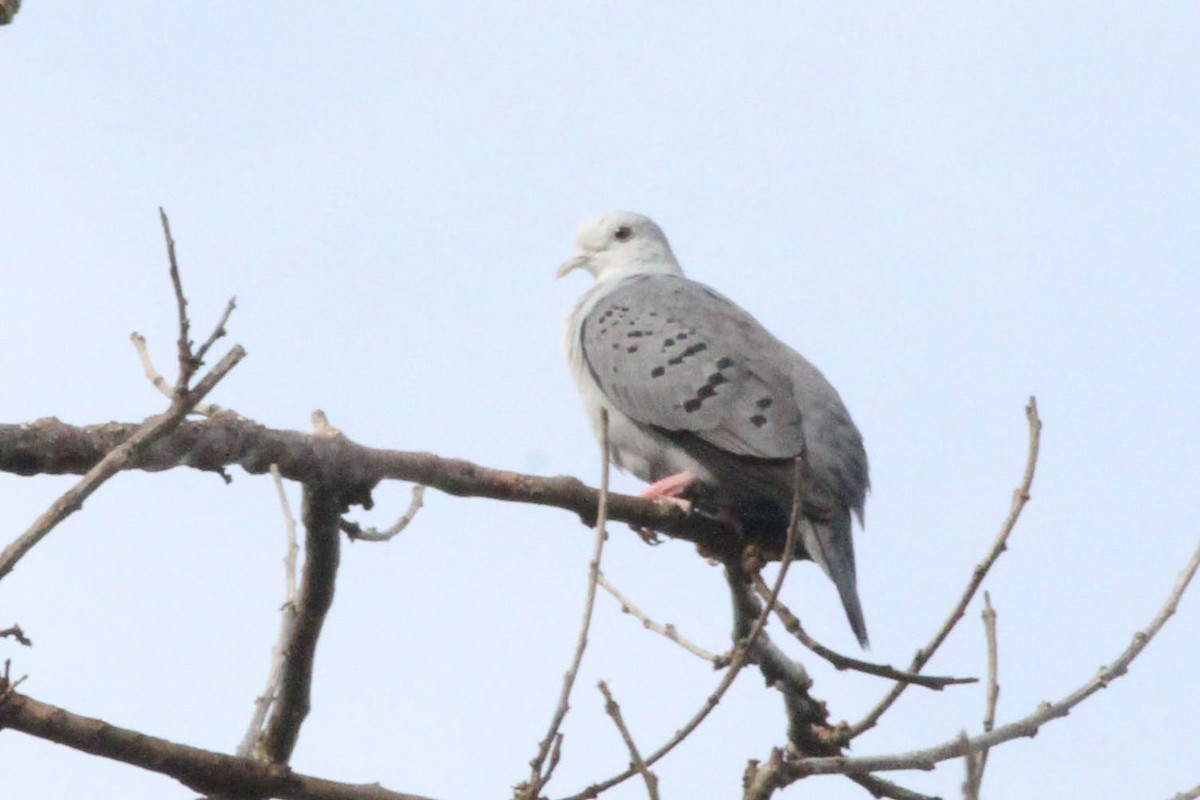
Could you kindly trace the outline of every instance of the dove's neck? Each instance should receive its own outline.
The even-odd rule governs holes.
[[[618,280],[634,275],[645,274],[653,274],[683,276],[683,270],[668,249],[665,253],[657,250],[634,256],[611,261],[603,265],[596,275],[597,279],[601,281]]]

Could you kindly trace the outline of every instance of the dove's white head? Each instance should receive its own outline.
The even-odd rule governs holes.
[[[576,237],[577,255],[560,266],[557,273],[560,278],[576,268],[584,268],[600,281],[644,273],[683,275],[682,271],[661,228],[648,217],[628,211],[611,211],[592,218],[582,225]]]

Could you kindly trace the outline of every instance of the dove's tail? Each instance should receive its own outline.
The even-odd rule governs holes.
[[[851,535],[852,519],[849,512],[833,510],[826,506],[811,506],[805,516],[809,524],[799,526],[795,557],[815,561],[836,586],[852,629],[864,649],[869,643],[863,614],[856,587],[855,560]],[[738,519],[748,539],[765,541],[777,552],[782,551],[790,518],[779,503],[759,496],[756,500],[738,505]]]
[[[851,518],[849,513],[836,514],[832,519],[812,520],[810,525],[801,526],[802,546],[810,558],[820,566],[836,586],[850,624],[860,644],[865,648],[869,646],[865,622],[856,587],[855,561],[851,533]]]

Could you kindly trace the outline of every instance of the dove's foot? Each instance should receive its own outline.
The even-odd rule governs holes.
[[[651,484],[640,492],[639,496],[646,499],[664,499],[678,506],[686,513],[691,513],[693,509],[693,504],[682,496],[698,481],[698,477],[693,473],[685,471],[662,479]],[[659,534],[655,531],[633,526],[633,530],[648,544],[656,545],[661,542]]]

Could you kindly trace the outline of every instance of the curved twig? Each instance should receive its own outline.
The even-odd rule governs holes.
[[[959,600],[941,627],[928,644],[916,653],[908,671],[917,674],[934,654],[964,614],[966,609],[988,572],[1006,548],[1008,539],[1029,499],[1038,459],[1042,423],[1038,415],[1035,396],[1030,398],[1025,410],[1029,429],[1028,453],[1021,483],[1014,493],[1010,509],[992,546],[985,558],[975,567],[972,576]],[[908,687],[908,683],[898,682],[878,704],[860,721],[851,727],[850,738],[855,738],[874,726],[882,716]]]
[[[644,768],[650,767],[672,750],[696,729],[718,704],[748,660],[752,649],[762,633],[782,586],[793,558],[798,526],[803,518],[800,513],[801,497],[797,490],[794,497],[781,564],[770,598],[750,627],[748,633],[738,642],[729,666],[722,679],[697,712],[672,737],[645,760]],[[567,800],[587,800],[626,780],[640,770],[635,764],[625,771],[604,781],[595,784],[572,796]],[[741,625],[740,605],[735,591],[735,642],[739,639],[737,630]],[[732,560],[726,564],[727,576],[735,574],[741,570],[741,565]],[[799,482],[802,466],[798,458],[795,470],[797,486]],[[731,585],[737,582],[735,578],[730,580]]]
[[[1043,724],[1066,715],[1082,702],[1128,672],[1128,668],[1175,612],[1181,598],[1200,567],[1200,542],[1178,577],[1164,604],[1147,626],[1133,635],[1131,642],[1110,665],[1101,669],[1098,674],[1071,693],[1054,703],[1044,702],[1026,717],[968,739],[966,744],[972,752],[979,752],[1017,738],[1034,736]],[[915,769],[930,770],[942,761],[963,756],[964,746],[959,736],[925,749],[892,755],[857,757],[807,758],[794,759],[785,766],[791,780],[816,774],[859,774],[868,772]]]
[[[549,780],[557,763],[557,757],[552,757],[547,769],[546,760],[561,747],[562,738],[559,729],[569,709],[569,699],[588,641],[588,635],[593,614],[601,559],[606,538],[606,518],[610,465],[609,417],[606,410],[601,409],[601,437],[602,463],[600,497],[593,554],[589,566],[587,590],[580,630],[571,664],[564,678],[559,700],[548,731],[544,739],[540,742],[537,754],[530,763],[531,773],[529,781],[517,787],[517,797],[534,800],[540,796],[540,791]]]
[[[728,656],[713,654],[681,635],[673,625],[659,623],[653,620],[624,595],[601,573],[599,577],[599,585],[620,603],[622,612],[627,613],[640,620],[644,627],[669,639],[693,654],[711,663],[717,668],[728,665]]]
[[[775,613],[784,625],[785,629],[813,653],[825,659],[839,671],[851,670],[913,684],[939,691],[949,685],[967,684],[979,682],[977,678],[958,678],[946,676],[929,676],[899,670],[888,665],[872,663],[836,652],[812,638],[803,627],[798,617],[781,602],[777,601],[775,607]],[[769,589],[761,577],[756,577],[755,587],[760,597],[768,597]]]

